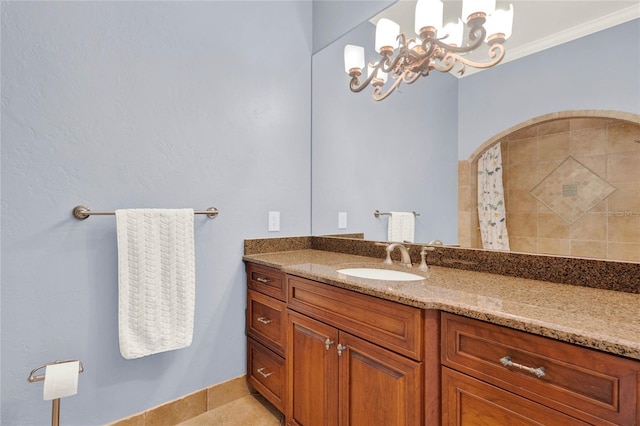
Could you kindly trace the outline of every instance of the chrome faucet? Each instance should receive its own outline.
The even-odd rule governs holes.
[[[412,267],[411,259],[409,254],[409,250],[405,246],[400,243],[393,243],[389,244],[383,243],[376,243],[376,245],[382,246],[386,246],[386,257],[383,263],[386,264],[393,264],[391,258],[391,254],[397,247],[400,251],[401,257],[401,261],[400,263],[408,267]]]

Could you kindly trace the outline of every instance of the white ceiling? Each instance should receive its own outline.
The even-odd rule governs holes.
[[[534,0],[515,0],[509,1],[497,0],[497,8],[507,9],[509,4],[513,4],[514,12],[513,35],[505,42],[506,54],[502,64],[581,37],[640,17],[640,0],[560,0],[556,1]],[[381,18],[385,17],[398,23],[408,38],[416,37],[414,30],[414,16],[416,0],[400,0],[369,21],[375,24]],[[461,13],[462,0],[444,0],[444,23],[455,22]],[[472,74],[478,70],[467,68],[465,76]],[[474,55],[472,59],[477,60],[483,55]]]

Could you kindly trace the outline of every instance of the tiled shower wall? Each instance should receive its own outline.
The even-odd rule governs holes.
[[[512,251],[528,252],[631,261],[640,261],[640,125],[623,120],[590,117],[586,118],[563,118],[526,127],[500,138],[503,158],[503,176],[508,233]],[[472,161],[459,163],[459,239],[462,246],[481,247],[476,209],[477,157]],[[568,202],[580,196],[585,210],[572,216],[568,215]],[[552,192],[543,202],[532,195],[532,191],[538,195],[546,187]]]

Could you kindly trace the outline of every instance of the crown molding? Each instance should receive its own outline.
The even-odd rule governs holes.
[[[507,53],[501,63],[502,64],[563,44],[594,33],[635,19],[640,18],[640,8],[637,4],[629,7],[564,30],[551,35],[523,45],[514,49],[507,49]],[[462,78],[484,70],[468,67],[463,76],[451,72],[458,78]]]

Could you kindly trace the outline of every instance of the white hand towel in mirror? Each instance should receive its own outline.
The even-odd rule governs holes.
[[[407,242],[414,243],[415,223],[415,216],[413,212],[390,212],[390,215],[388,223],[388,241],[397,242]]]

